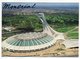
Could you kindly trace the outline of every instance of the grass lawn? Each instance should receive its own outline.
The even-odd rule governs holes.
[[[67,36],[69,37],[67,38],[74,39],[78,39],[79,38],[78,34],[79,36],[78,30],[75,29],[75,30],[68,32]]]
[[[64,33],[69,32],[67,33],[67,38],[69,38],[69,39],[78,39],[78,28],[75,29],[74,28],[77,27],[77,25],[70,25],[70,26],[54,26],[54,28],[56,31]],[[74,29],[74,30],[73,30]]]

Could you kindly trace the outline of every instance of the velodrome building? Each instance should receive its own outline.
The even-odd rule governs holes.
[[[33,32],[18,34],[14,35],[8,38],[2,42],[2,46],[3,50],[13,51],[14,53],[14,51],[19,52],[33,51],[42,50],[42,49],[46,49],[55,44],[56,41],[62,39],[60,40],[64,40],[64,36],[63,33],[60,33],[51,28],[48,24],[43,13],[38,13],[37,15],[41,21],[43,25],[43,31],[41,32]]]

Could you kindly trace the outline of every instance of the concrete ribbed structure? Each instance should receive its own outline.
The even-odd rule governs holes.
[[[44,49],[49,47],[53,45],[53,43],[54,45],[56,41],[60,39],[64,40],[64,36],[63,33],[60,33],[52,29],[48,24],[45,18],[43,13],[38,13],[37,15],[41,21],[43,25],[43,32],[36,32],[24,33],[15,35],[10,37],[3,41],[2,45],[3,49],[6,49],[10,51],[31,51],[36,50],[34,51]]]

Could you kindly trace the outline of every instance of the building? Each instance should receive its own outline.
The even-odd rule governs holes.
[[[39,13],[37,14],[36,14],[39,18],[41,21],[43,25],[43,32],[32,32],[19,34],[12,36],[3,41],[2,46],[3,50],[6,50],[14,52],[21,52],[34,51],[45,49],[53,45],[56,41],[62,39],[60,40],[64,40],[64,36],[63,33],[60,33],[52,29],[48,24],[45,18],[43,13]]]

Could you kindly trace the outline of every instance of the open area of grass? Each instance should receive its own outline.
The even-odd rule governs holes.
[[[59,32],[65,33],[68,39],[69,38],[69,39],[78,39],[80,37],[78,36],[79,35],[78,28],[76,28],[77,27],[77,25],[69,25],[69,26],[54,26],[54,28],[52,28]],[[76,28],[76,29],[75,28]],[[68,33],[67,33],[68,32]]]
[[[57,31],[65,33],[66,32],[75,28],[76,26],[77,25],[73,25],[63,26],[59,25],[61,26],[54,26],[54,29]]]
[[[76,30],[77,29],[73,30],[67,33],[68,38],[71,39],[79,39],[79,34],[78,29]]]

